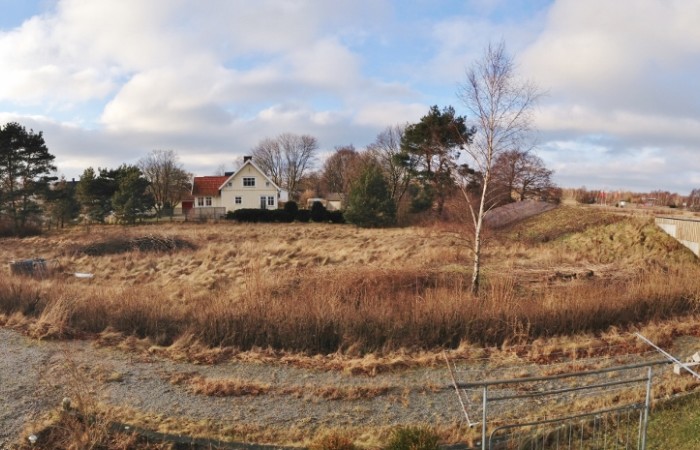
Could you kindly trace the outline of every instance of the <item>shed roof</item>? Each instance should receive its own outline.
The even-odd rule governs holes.
[[[219,187],[230,177],[224,176],[204,176],[200,177],[195,177],[193,183],[192,196],[215,196],[219,195]]]

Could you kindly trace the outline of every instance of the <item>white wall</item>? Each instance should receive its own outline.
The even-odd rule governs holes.
[[[220,206],[226,207],[227,211],[231,211],[244,208],[260,208],[260,196],[273,197],[273,205],[266,205],[267,209],[278,209],[278,191],[274,184],[267,181],[267,178],[253,166],[249,164],[241,169],[233,178],[229,179],[227,183],[222,189]],[[243,186],[243,178],[251,177],[255,178],[255,187]],[[242,204],[236,204],[234,198],[238,196],[241,196]]]

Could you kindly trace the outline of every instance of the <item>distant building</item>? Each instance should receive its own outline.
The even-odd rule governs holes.
[[[229,172],[222,176],[208,176],[194,177],[190,197],[182,201],[181,205],[183,213],[188,216],[194,215],[198,217],[217,217],[225,215],[227,212],[245,208],[262,209],[277,209],[280,202],[287,201],[288,193],[275,184],[253,161],[251,156],[245,156],[243,165],[236,172]]]

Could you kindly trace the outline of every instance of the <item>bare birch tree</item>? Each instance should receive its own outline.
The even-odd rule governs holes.
[[[467,202],[474,228],[472,290],[474,294],[478,293],[480,280],[482,236],[485,215],[488,210],[487,200],[493,168],[497,157],[504,152],[523,148],[530,130],[533,107],[540,95],[535,85],[516,76],[513,58],[506,53],[504,42],[488,45],[481,59],[475,62],[466,72],[466,82],[459,87],[458,96],[468,111],[467,117],[475,122],[476,133],[471,144],[465,147],[466,152],[472,161],[473,168],[481,174],[481,185],[480,198],[475,202],[463,184],[462,191]]]

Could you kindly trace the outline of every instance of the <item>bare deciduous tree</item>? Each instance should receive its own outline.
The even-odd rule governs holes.
[[[282,187],[285,173],[284,167],[285,159],[282,154],[281,146],[278,139],[264,138],[252,151],[252,157],[255,162],[277,186]]]
[[[527,198],[543,197],[549,189],[553,187],[551,179],[553,171],[547,168],[541,158],[531,152],[516,150],[509,150],[500,154],[495,160],[493,172],[494,194],[499,197],[506,197],[498,200],[507,202],[515,200],[521,201]]]
[[[412,173],[416,168],[410,165],[413,161],[407,161],[407,164],[402,162],[399,156],[402,152],[401,145],[406,125],[387,126],[387,128],[378,134],[374,142],[368,146],[367,150],[374,155],[383,171],[391,195],[397,205],[399,205],[411,182],[412,178]]]
[[[339,193],[344,195],[348,195],[351,182],[356,178],[360,161],[360,155],[352,145],[335,147],[335,152],[324,162],[322,175],[326,193]]]
[[[506,53],[505,43],[489,44],[480,60],[476,61],[466,72],[466,82],[460,86],[458,96],[468,111],[468,117],[473,121],[477,131],[472,143],[464,148],[472,161],[473,168],[481,174],[481,193],[477,202],[473,201],[466,188],[462,189],[470,211],[473,224],[473,258],[472,293],[478,293],[480,280],[482,235],[483,221],[488,207],[486,202],[496,158],[504,152],[525,148],[524,142],[530,130],[532,109],[540,94],[532,83],[520,80],[516,75],[513,59]]]
[[[315,137],[308,135],[298,135],[290,133],[284,133],[273,139],[267,138],[261,141],[252,151],[253,161],[279,186],[287,190],[292,198],[297,198],[297,188],[300,180],[305,174],[314,160],[315,152],[318,148],[318,143]]]
[[[192,175],[185,170],[179,162],[177,154],[172,150],[153,150],[150,154],[139,161],[138,166],[146,179],[150,182],[148,189],[155,199],[155,208],[158,215],[160,217],[164,209],[172,212],[172,208],[181,201],[190,190],[191,186]]]

